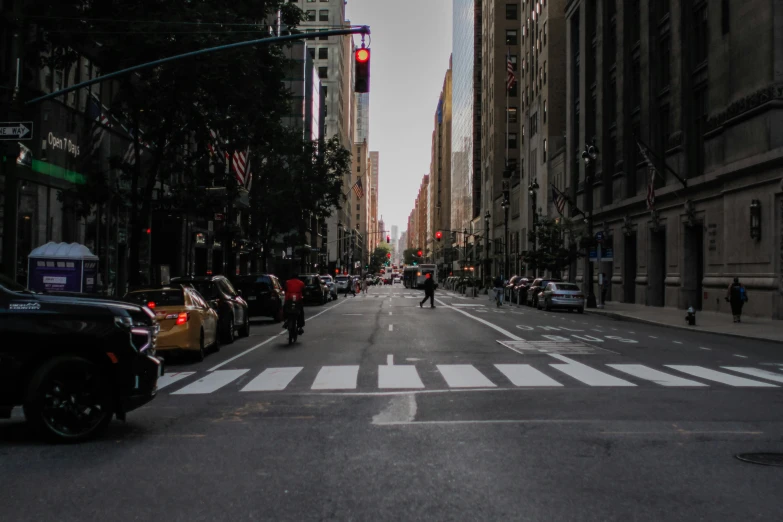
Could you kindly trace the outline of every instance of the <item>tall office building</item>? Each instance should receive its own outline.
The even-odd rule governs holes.
[[[449,67],[445,74],[442,91],[439,97],[437,108],[433,117],[434,127],[432,135],[429,198],[428,206],[430,219],[428,225],[428,251],[432,251],[432,255],[434,262],[444,269],[451,226],[451,176],[452,158],[451,154],[452,136],[452,65],[450,57]],[[438,242],[435,238],[437,231],[443,232],[445,238]]]
[[[379,203],[379,151],[370,151],[370,169],[371,173],[370,178],[370,221],[371,225],[370,244],[375,246],[380,243],[382,234],[379,219],[378,207]]]
[[[369,142],[369,126],[370,104],[370,97],[369,93],[355,93],[355,113],[354,142],[358,143],[365,142]]]
[[[699,0],[673,0],[661,2],[602,0],[569,0],[566,6],[567,28],[567,184],[579,207],[589,214],[591,198],[594,210],[593,229],[604,231],[604,248],[612,248],[612,255],[588,265],[590,272],[605,272],[611,279],[611,299],[630,303],[729,312],[723,297],[731,280],[737,276],[752,293],[744,312],[783,319],[783,169],[783,115],[783,12],[776,0],[713,1]],[[581,160],[585,145],[594,141],[598,154],[589,164]],[[580,262],[578,281],[588,273]]]

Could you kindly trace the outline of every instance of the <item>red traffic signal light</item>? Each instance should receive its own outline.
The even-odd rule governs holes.
[[[423,253],[422,250],[418,250],[417,252],[417,256],[419,257],[422,257]]]
[[[437,231],[435,236],[437,241],[440,241],[442,238],[442,233],[441,231]]]
[[[355,82],[354,89],[356,93],[367,93],[370,89],[370,49],[366,48],[361,48],[356,50],[355,55]]]
[[[389,258],[391,258],[391,253],[387,253],[387,258],[391,259]]]

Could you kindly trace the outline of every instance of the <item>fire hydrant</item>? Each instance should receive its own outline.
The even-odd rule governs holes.
[[[689,307],[687,311],[686,320],[687,324],[691,326],[695,326],[696,324],[696,316],[693,307]]]

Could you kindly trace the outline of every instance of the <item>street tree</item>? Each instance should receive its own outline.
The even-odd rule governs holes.
[[[415,262],[419,262],[420,260],[417,255],[418,251],[422,249],[419,248],[409,248],[403,251],[403,256],[404,264],[409,265],[413,264]]]
[[[388,259],[387,253],[391,252],[386,243],[382,243],[377,246],[374,250],[371,256],[370,261],[370,266],[369,271],[372,273],[378,273],[384,265]]]
[[[554,219],[546,217],[540,217],[534,230],[528,232],[528,240],[530,245],[536,244],[534,248],[521,252],[522,260],[533,270],[544,270],[550,272],[553,277],[561,277],[562,272],[581,256],[575,245],[575,236],[576,228],[574,222],[565,218]]]

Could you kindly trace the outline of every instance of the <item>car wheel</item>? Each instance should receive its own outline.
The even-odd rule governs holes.
[[[205,336],[202,328],[200,332],[199,344],[199,348],[197,352],[195,352],[194,357],[197,362],[202,362],[205,358]]]
[[[546,300],[545,301],[545,310],[547,311],[551,311],[551,302]]]
[[[248,337],[250,334],[250,330],[249,319],[246,314],[243,326],[239,329],[239,337]]]
[[[234,342],[235,338],[234,323],[234,319],[232,315],[227,321],[224,321],[223,334],[222,332],[224,343],[226,344],[230,344]]]
[[[43,435],[53,441],[66,442],[79,442],[95,436],[104,430],[111,420],[115,407],[111,387],[103,369],[97,364],[84,358],[73,356],[65,356],[52,359],[39,368],[30,382],[25,399],[24,412],[26,419]]]
[[[541,302],[539,297],[536,297],[535,300],[535,304],[537,309],[540,310],[542,309]]]

